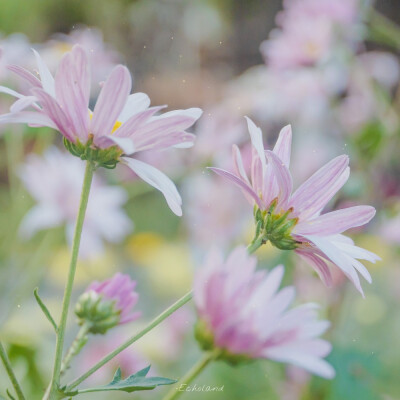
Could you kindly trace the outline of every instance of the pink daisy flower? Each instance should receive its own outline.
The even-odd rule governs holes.
[[[221,358],[231,361],[246,359],[264,358],[301,367],[315,374],[329,379],[334,377],[335,373],[332,367],[323,358],[331,352],[331,344],[319,337],[329,326],[329,321],[317,321],[316,305],[311,303],[288,309],[294,299],[295,291],[293,287],[286,287],[278,292],[284,273],[284,266],[279,266],[267,273],[263,271],[256,272],[256,258],[248,255],[244,246],[235,249],[225,262],[219,252],[211,252],[204,267],[196,274],[194,286],[194,298],[199,318],[197,329],[197,337],[205,349],[219,348],[222,354]]]
[[[251,164],[251,179],[247,176],[238,146],[233,145],[233,158],[235,174],[215,167],[212,170],[239,186],[250,203],[255,205],[255,214],[257,225],[256,239],[263,243],[268,240],[274,245],[282,249],[293,249],[315,269],[325,284],[330,285],[332,280],[327,262],[331,262],[342,270],[363,295],[358,272],[370,283],[371,277],[367,269],[359,260],[374,262],[380,258],[376,255],[355,245],[353,240],[341,234],[349,229],[367,224],[375,214],[375,209],[370,206],[356,206],[334,211],[321,215],[322,210],[347,181],[350,172],[348,156],[342,155],[332,160],[314,174],[292,193],[293,185],[289,170],[292,134],[291,127],[287,126],[282,129],[273,151],[264,149],[261,130],[247,117],[248,126],[253,147],[253,154]]]
[[[38,53],[35,51],[40,79],[22,67],[12,65],[8,67],[31,85],[29,93],[24,95],[5,87],[0,87],[0,91],[14,96],[18,99],[11,107],[11,112],[0,117],[0,123],[24,123],[35,126],[47,126],[58,130],[64,137],[64,143],[71,152],[83,159],[89,159],[104,167],[113,168],[119,162],[126,164],[142,179],[162,192],[172,211],[181,216],[181,198],[173,182],[160,171],[148,164],[138,160],[134,157],[137,153],[146,150],[161,150],[172,147],[190,147],[193,143],[194,135],[185,131],[200,117],[202,111],[197,108],[167,112],[161,115],[154,115],[166,106],[150,107],[150,100],[145,93],[130,94],[132,83],[128,69],[122,65],[115,66],[104,83],[93,110],[89,110],[90,86],[90,70],[87,54],[80,45],[75,45],[72,50],[64,55],[54,78]]]

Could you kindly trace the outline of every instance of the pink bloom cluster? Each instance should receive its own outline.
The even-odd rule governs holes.
[[[18,99],[11,107],[11,112],[0,117],[0,123],[24,123],[36,126],[46,126],[59,130],[66,140],[72,143],[88,144],[96,149],[120,148],[121,157],[117,159],[124,163],[135,172],[138,176],[163,193],[170,208],[177,216],[182,214],[180,196],[173,182],[161,172],[152,166],[129,156],[145,150],[160,150],[172,147],[190,147],[193,143],[194,135],[186,132],[201,115],[201,110],[196,108],[168,112],[158,116],[154,115],[166,106],[150,107],[150,99],[143,92],[130,95],[132,81],[128,69],[121,65],[115,66],[105,82],[99,95],[93,111],[89,110],[90,86],[90,72],[87,54],[81,46],[75,45],[72,50],[64,55],[54,78],[38,53],[35,51],[40,79],[24,68],[14,65],[8,67],[31,85],[28,95],[24,95],[5,87],[0,87],[0,91],[13,95]]]
[[[204,267],[196,274],[194,286],[194,298],[199,317],[213,337],[213,346],[232,354],[252,358],[263,358],[297,365],[325,378],[332,378],[335,374],[333,368],[323,359],[331,350],[331,345],[318,337],[329,327],[329,321],[317,321],[316,306],[310,303],[288,310],[294,298],[295,292],[293,287],[287,287],[278,291],[285,270],[281,265],[267,273],[263,271],[255,271],[257,258],[248,256],[245,247],[237,247],[225,262],[218,252],[211,252]]]
[[[325,60],[329,57],[339,29],[344,30],[350,26],[357,20],[358,12],[358,0],[286,0],[284,4],[284,11],[278,15],[277,21],[280,28],[272,32],[271,38],[261,44],[261,50],[268,64],[277,68],[290,68],[300,66],[309,66],[317,64]]]
[[[248,177],[238,148],[233,145],[233,161],[235,169],[235,174],[218,168],[211,168],[218,174],[225,177],[240,187],[247,199],[261,210],[268,210],[273,202],[275,205],[273,213],[277,215],[286,215],[287,220],[294,220],[295,224],[291,231],[291,237],[297,244],[296,253],[312,265],[326,284],[330,285],[332,278],[327,264],[327,260],[340,268],[353,283],[358,290],[363,293],[357,271],[370,283],[372,277],[359,259],[374,262],[380,258],[369,251],[355,246],[352,240],[341,234],[346,230],[364,225],[370,221],[375,214],[375,209],[370,206],[356,206],[334,211],[321,215],[322,210],[347,181],[350,173],[348,156],[344,155],[337,157],[316,172],[293,193],[293,183],[289,169],[291,149],[292,133],[290,126],[283,128],[273,150],[264,150],[262,132],[251,120],[247,118],[253,149],[251,164],[251,181]]]
[[[132,312],[132,310],[135,306],[138,300],[139,295],[134,290],[136,286],[136,281],[132,280],[129,275],[126,274],[116,273],[113,277],[101,282],[96,281],[92,282],[86,290],[87,293],[92,291],[106,299],[115,302],[114,306],[116,310],[120,312],[120,317],[119,324],[124,324],[137,319],[142,314],[139,312]]]

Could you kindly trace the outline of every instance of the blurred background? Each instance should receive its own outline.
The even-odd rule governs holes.
[[[400,88],[399,83],[400,5],[398,1],[325,0],[315,8],[310,0],[85,0],[2,0],[0,6],[0,85],[24,89],[5,65],[16,64],[36,70],[32,47],[38,50],[54,73],[63,54],[80,42],[90,53],[93,70],[93,98],[115,63],[126,63],[133,75],[135,92],[147,92],[154,105],[168,104],[170,109],[201,107],[205,112],[193,130],[197,137],[195,148],[140,155],[143,160],[158,167],[173,178],[183,196],[183,218],[171,214],[162,196],[120,165],[115,171],[97,171],[92,196],[100,200],[90,203],[74,293],[75,300],[91,281],[105,279],[122,270],[138,282],[139,302],[137,308],[144,312],[141,319],[89,341],[64,378],[66,382],[76,377],[191,288],[193,270],[200,267],[205,253],[215,244],[228,251],[233,245],[250,242],[253,233],[252,210],[236,189],[204,169],[210,165],[231,169],[230,156],[232,143],[239,144],[244,154],[250,149],[244,114],[252,117],[263,130],[266,143],[272,146],[281,128],[291,122],[293,130],[292,169],[297,185],[332,158],[343,153],[350,154],[352,176],[329,208],[368,203],[377,209],[377,217],[364,229],[351,232],[357,244],[381,255],[382,262],[367,265],[373,277],[373,285],[364,282],[365,300],[336,270],[334,287],[326,288],[312,270],[291,254],[266,246],[259,252],[260,268],[270,268],[281,262],[286,266],[285,283],[295,285],[299,302],[312,301],[321,304],[321,316],[333,321],[327,336],[334,346],[329,359],[338,373],[332,382],[313,377],[298,369],[262,360],[235,368],[217,362],[196,380],[198,384],[225,386],[223,393],[189,393],[182,398],[243,400],[400,399],[400,343],[400,272],[398,259],[400,246]],[[49,129],[0,125],[0,335],[30,400],[40,399],[50,375],[54,346],[54,334],[34,301],[33,291],[36,286],[54,315],[59,315],[69,259],[68,239],[74,223],[84,165],[64,150],[60,136]],[[106,384],[120,365],[125,376],[151,364],[153,374],[178,379],[201,354],[193,337],[194,309],[190,303],[88,380],[87,384]],[[160,399],[169,388],[135,394],[136,399]],[[66,343],[71,343],[78,330],[71,312]],[[5,397],[9,382],[0,365],[0,398]],[[11,102],[3,93],[0,97],[0,112],[7,112]],[[110,399],[109,395],[96,394],[85,398]],[[56,219],[45,214],[48,209],[56,210]],[[113,399],[130,397],[114,394]]]

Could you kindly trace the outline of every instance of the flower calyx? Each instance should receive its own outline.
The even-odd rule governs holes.
[[[298,242],[292,237],[291,232],[294,227],[298,222],[298,218],[290,218],[289,216],[293,211],[292,207],[283,213],[279,212],[276,212],[277,203],[277,199],[274,199],[271,204],[268,210],[261,210],[255,206],[254,213],[256,228],[255,238],[252,242],[259,241],[263,244],[270,240],[272,245],[282,250],[292,250],[298,247]]]
[[[119,159],[123,152],[118,146],[112,146],[104,149],[96,147],[93,143],[93,135],[90,135],[88,141],[84,144],[78,140],[74,142],[69,141],[65,136],[63,140],[64,145],[69,152],[73,155],[80,158],[94,163],[96,168],[101,167],[109,169],[114,169],[118,163]]]
[[[105,334],[110,329],[118,325],[120,321],[120,317],[121,311],[115,307],[115,300],[111,300],[107,299],[102,295],[92,290],[91,290],[81,294],[75,307],[75,313],[78,318],[78,324],[88,326],[87,333],[98,334]]]

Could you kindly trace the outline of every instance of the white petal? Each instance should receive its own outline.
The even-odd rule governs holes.
[[[126,155],[130,155],[134,153],[135,152],[135,148],[133,140],[130,138],[125,138],[119,137],[112,135],[111,135],[107,137],[111,140],[121,148]]]
[[[150,106],[150,98],[144,93],[137,92],[129,96],[125,105],[123,109],[118,118],[118,121],[122,122],[126,122],[129,118],[136,114],[145,110]]]
[[[142,179],[158,190],[162,192],[168,204],[171,209],[176,215],[181,216],[182,214],[182,208],[181,210],[182,201],[174,183],[164,174],[160,171],[154,167],[141,161],[132,158],[124,157],[122,159],[125,164],[130,168]]]
[[[264,170],[266,166],[266,162],[263,143],[262,137],[262,133],[261,129],[257,127],[251,119],[247,117],[245,117],[247,121],[249,133],[250,133],[251,141],[253,146],[256,150],[260,158],[263,168]]]

